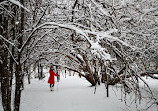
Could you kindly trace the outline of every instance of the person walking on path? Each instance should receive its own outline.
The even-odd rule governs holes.
[[[60,76],[54,72],[54,68],[51,66],[49,71],[50,75],[48,82],[50,85],[50,90],[53,91],[54,89],[53,90],[55,82],[54,77],[54,76],[58,76],[56,77]]]

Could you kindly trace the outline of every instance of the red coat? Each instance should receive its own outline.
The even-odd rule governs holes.
[[[48,83],[53,84],[55,83],[54,78],[54,76],[58,76],[56,77],[60,76],[54,73],[56,72],[49,70],[50,76],[48,82]]]

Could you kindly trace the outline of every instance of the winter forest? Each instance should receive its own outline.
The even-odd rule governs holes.
[[[0,111],[75,111],[158,111],[158,0],[0,0]],[[55,71],[59,76],[57,81],[55,76],[55,81],[54,91],[50,91],[48,82],[50,65],[52,65]]]

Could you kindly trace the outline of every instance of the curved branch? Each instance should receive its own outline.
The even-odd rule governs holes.
[[[72,68],[65,65],[57,64],[51,64],[54,66],[58,66],[69,69],[69,70],[79,73],[79,75],[85,77],[86,79],[85,75],[78,71]]]

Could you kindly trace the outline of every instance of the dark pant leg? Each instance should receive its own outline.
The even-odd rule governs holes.
[[[55,86],[54,85],[54,84],[50,84],[50,88]]]

